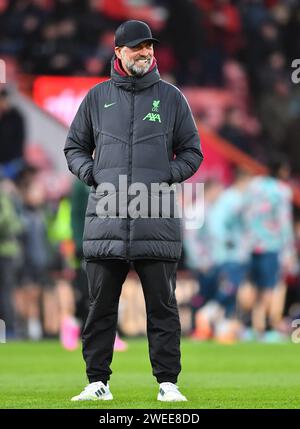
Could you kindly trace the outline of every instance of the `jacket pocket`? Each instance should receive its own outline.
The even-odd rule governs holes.
[[[99,132],[97,136],[96,143],[95,153],[93,165],[93,177],[95,178],[97,171],[99,168],[101,156],[102,148],[102,133]]]
[[[165,156],[166,160],[166,164],[169,171],[169,180],[167,181],[170,185],[172,180],[171,166],[169,157],[168,144],[167,136],[165,135],[164,134],[163,139]]]

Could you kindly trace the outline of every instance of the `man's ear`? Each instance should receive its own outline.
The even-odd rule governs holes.
[[[115,47],[115,55],[116,55],[118,59],[121,59],[121,48],[119,47]]]

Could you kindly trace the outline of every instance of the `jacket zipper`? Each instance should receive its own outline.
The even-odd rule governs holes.
[[[130,129],[129,150],[129,167],[127,187],[127,191],[128,193],[128,189],[131,184],[132,176],[132,152],[133,136],[134,114],[135,91],[135,86],[136,85],[132,84],[132,101],[131,118]],[[130,259],[130,221],[129,216],[127,210],[127,248],[126,255],[128,262]],[[129,197],[127,193],[127,198]]]

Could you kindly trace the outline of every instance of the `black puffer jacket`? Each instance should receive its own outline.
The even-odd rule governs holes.
[[[111,202],[121,195],[127,208],[132,196],[126,202],[127,193],[119,188],[119,175],[126,175],[128,185],[137,182],[145,184],[149,190],[152,182],[180,183],[193,175],[198,169],[203,158],[197,130],[189,107],[183,95],[177,88],[161,79],[156,66],[144,76],[139,78],[124,76],[117,72],[112,62],[111,79],[92,88],[83,101],[71,125],[64,149],[70,171],[91,186],[86,216],[83,244],[84,257],[88,260],[99,258],[117,258],[126,260],[143,259],[149,258],[154,259],[177,260],[181,257],[182,237],[181,219],[173,216],[173,210],[168,218],[159,216],[155,218],[146,217],[126,216],[117,203],[117,212],[107,210]],[[110,190],[106,194],[95,186],[108,182],[115,186],[116,191]],[[104,197],[107,201],[106,218],[98,205]],[[158,196],[149,194],[149,207]],[[157,198],[161,200],[163,193]],[[94,160],[92,156],[95,149]]]

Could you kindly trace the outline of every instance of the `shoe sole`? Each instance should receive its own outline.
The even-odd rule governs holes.
[[[109,397],[103,398],[97,398],[81,399],[73,399],[72,397],[71,401],[74,402],[92,401],[106,401],[113,400],[113,396]]]
[[[187,400],[186,398],[182,399],[164,399],[160,397],[160,399],[158,396],[157,400],[163,402],[186,402]]]

